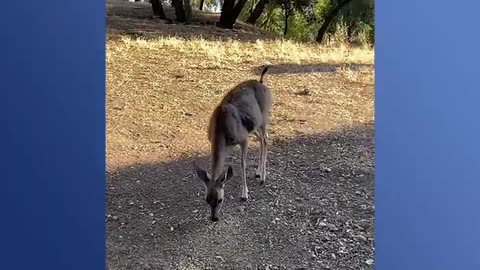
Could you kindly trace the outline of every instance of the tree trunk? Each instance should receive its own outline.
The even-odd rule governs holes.
[[[175,0],[171,2],[174,2],[175,4],[175,9],[176,21],[181,22],[186,22],[186,16],[184,7],[183,2],[183,0]]]
[[[191,0],[184,0],[185,12],[185,20],[186,22],[190,22],[192,17],[192,13]]]
[[[233,10],[232,25],[235,23],[237,18],[238,18],[244,7],[247,2],[247,0],[239,0],[236,5],[235,5]]]
[[[156,0],[151,0],[152,10],[154,15],[159,15],[157,12],[157,4]]]
[[[257,4],[252,12],[246,22],[250,24],[255,24],[256,22],[263,12],[266,6],[269,2],[269,0],[260,0]]]
[[[201,12],[203,10],[204,2],[204,0],[200,0],[199,9]]]
[[[323,40],[325,34],[328,29],[329,25],[331,22],[337,15],[342,8],[347,4],[353,0],[344,0],[340,2],[336,6],[327,13],[324,19],[324,21],[318,32],[316,39],[316,42],[321,43]]]
[[[161,0],[151,0],[152,7],[154,15],[160,16],[158,17],[161,19],[166,19],[166,16],[164,12],[163,6]]]
[[[234,3],[235,0],[224,0],[224,3],[222,7],[219,23],[219,26],[224,28],[228,28],[232,29],[233,27],[233,23],[232,25],[230,21],[233,15]]]
[[[282,35],[286,36],[287,34],[288,28],[288,24],[289,12],[286,10],[285,9],[284,16],[285,17],[284,24],[284,34]]]
[[[247,1],[248,0],[239,0],[237,4],[235,6],[234,0],[225,0],[223,5],[219,23],[219,26],[224,28],[233,29],[233,25],[235,24],[236,20],[240,14]]]

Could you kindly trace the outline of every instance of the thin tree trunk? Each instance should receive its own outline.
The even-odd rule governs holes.
[[[183,0],[175,0],[174,3],[175,3],[175,7],[176,21],[181,22],[186,22],[186,16],[184,7],[183,2]]]
[[[269,0],[260,0],[257,4],[252,12],[246,22],[250,24],[255,24],[256,22],[263,12],[265,8],[269,2]]]
[[[235,6],[234,7],[232,15],[232,25],[234,24],[239,16],[245,5],[247,1],[248,0],[239,0]]]
[[[199,10],[202,11],[203,9],[204,4],[204,0],[201,0],[199,6]]]
[[[156,0],[151,0],[152,10],[154,15],[160,15],[157,13],[157,9],[156,7],[157,3]]]
[[[219,26],[224,28],[233,29],[233,27],[236,21],[245,5],[247,1],[248,0],[239,0],[237,4],[235,6],[234,1],[235,0],[225,0],[222,8],[222,12],[220,17]]]
[[[192,17],[192,13],[191,0],[184,0],[185,16],[185,20],[186,22],[190,22]]]
[[[158,17],[161,19],[166,19],[166,16],[164,12],[163,6],[161,0],[151,0],[152,7],[154,15],[160,16]]]
[[[331,22],[337,15],[342,8],[347,4],[353,0],[342,0],[344,1],[337,3],[339,4],[332,9],[331,9],[329,13],[325,16],[324,21],[317,34],[316,41],[316,42],[321,43],[323,40],[325,34]]]

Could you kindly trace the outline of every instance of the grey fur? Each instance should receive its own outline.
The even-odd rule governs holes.
[[[222,174],[225,160],[227,153],[233,146],[240,145],[242,154],[241,162],[242,172],[242,183],[241,198],[244,200],[248,199],[248,190],[246,182],[246,159],[250,134],[255,134],[261,142],[261,156],[256,175],[260,177],[261,184],[265,181],[267,152],[267,134],[266,129],[270,119],[272,100],[271,90],[263,84],[263,78],[269,67],[265,67],[259,80],[250,80],[242,82],[236,86],[226,94],[211,116],[208,131],[208,136],[211,146],[212,161],[211,162],[211,175],[206,184],[206,197],[209,198],[213,195],[223,202],[223,192],[224,180],[220,185],[216,179],[223,179]],[[200,178],[204,179],[204,170],[196,168]],[[219,212],[212,208],[212,220],[217,219],[213,214]]]

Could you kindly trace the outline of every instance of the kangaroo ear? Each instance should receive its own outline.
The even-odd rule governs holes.
[[[232,178],[233,174],[233,170],[231,166],[229,166],[226,173],[225,174],[221,181],[223,183],[227,181],[231,178]]]
[[[209,182],[209,179],[206,171],[202,169],[195,163],[193,163],[194,168],[199,179],[202,180],[205,185]]]

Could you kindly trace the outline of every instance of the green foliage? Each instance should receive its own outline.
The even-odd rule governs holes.
[[[257,23],[262,29],[273,32],[278,33],[283,33],[283,16],[281,8],[274,2],[272,1],[271,3],[266,6],[265,10],[261,17],[259,19]]]
[[[316,28],[314,24],[310,24],[307,20],[307,18],[304,14],[297,10],[295,10],[289,20],[289,26],[287,36],[289,38],[300,41],[310,41],[314,39],[314,33]]]
[[[252,13],[255,6],[258,2],[258,0],[248,0],[243,9],[239,17],[240,20],[245,21],[246,21],[251,13]]]
[[[339,0],[271,0],[256,23],[262,29],[280,34],[283,34],[285,25],[285,9],[291,9],[288,20],[288,26],[287,37],[299,41],[314,41],[318,30],[323,22],[324,17]],[[331,37],[337,36],[331,40],[341,42],[339,41],[367,44],[374,44],[374,0],[353,0],[343,8],[338,15],[330,25],[327,31],[327,35]],[[238,19],[245,21],[254,9],[259,0],[248,0]],[[215,6],[220,0],[205,0],[204,6]],[[198,7],[200,0],[192,0],[192,4]]]

